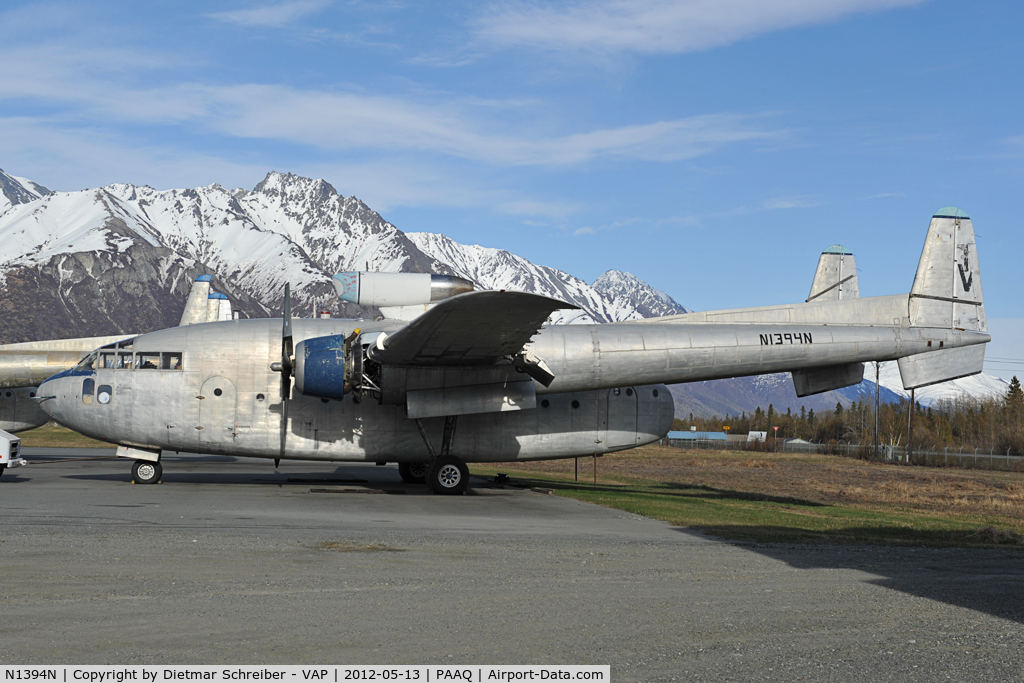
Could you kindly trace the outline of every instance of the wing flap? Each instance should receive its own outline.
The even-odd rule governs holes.
[[[579,307],[556,299],[520,292],[492,291],[477,291],[456,296],[441,302],[372,348],[369,356],[377,362],[394,365],[475,365],[492,363],[501,357],[516,355],[539,329],[552,312],[562,309],[575,309]]]

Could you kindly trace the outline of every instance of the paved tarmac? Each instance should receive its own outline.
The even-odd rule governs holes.
[[[167,456],[162,486],[131,485],[128,460],[95,459],[106,451],[25,449],[33,465],[4,473],[0,481],[0,595],[0,662],[7,664],[150,663],[179,664],[348,663],[610,664],[615,681],[1024,681],[1024,553],[1018,551],[731,543],[641,517],[527,490],[476,486],[465,497],[442,497],[400,482],[395,467],[283,463],[279,470],[260,460]]]

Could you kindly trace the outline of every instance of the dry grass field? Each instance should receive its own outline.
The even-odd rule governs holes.
[[[579,482],[574,481],[574,460],[473,466],[473,471],[482,474],[501,472],[536,485],[553,488],[557,493],[637,512],[682,525],[702,528],[727,537],[760,540],[780,539],[861,540],[956,545],[992,545],[1024,547],[1024,473],[916,467],[875,463],[836,456],[812,454],[696,451],[658,446],[648,446],[597,459],[597,487],[593,485],[593,458],[579,459]]]
[[[21,440],[22,447],[82,448],[115,448],[115,445],[91,439],[61,426],[51,423],[41,427],[17,434]]]

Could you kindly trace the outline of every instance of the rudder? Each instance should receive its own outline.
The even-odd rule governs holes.
[[[911,326],[967,330],[988,332],[983,302],[980,268],[972,222],[966,213],[954,207],[943,207],[932,217],[908,304]]]

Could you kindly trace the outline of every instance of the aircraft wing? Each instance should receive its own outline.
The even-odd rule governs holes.
[[[494,363],[499,357],[516,355],[539,329],[552,312],[562,309],[577,309],[577,306],[556,299],[520,292],[494,291],[477,291],[456,296],[442,301],[398,331],[388,336],[371,348],[370,357],[381,363],[400,365],[476,365]]]

